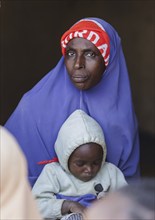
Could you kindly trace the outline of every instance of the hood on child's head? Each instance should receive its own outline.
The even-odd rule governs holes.
[[[100,125],[95,120],[82,110],[78,109],[73,112],[66,120],[61,127],[56,140],[55,145],[55,149],[59,162],[65,171],[70,172],[68,168],[68,160],[73,151],[81,145],[92,142],[97,144],[101,146],[103,149],[104,154],[103,155],[103,160],[102,165],[104,164],[106,156],[106,146],[103,131]]]

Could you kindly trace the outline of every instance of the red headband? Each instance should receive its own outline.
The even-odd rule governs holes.
[[[104,59],[105,65],[107,66],[109,61],[110,49],[110,41],[108,36],[106,32],[102,26],[97,22],[92,20],[81,20],[74,25],[67,31],[65,32],[61,38],[61,42],[62,54],[65,55],[66,47],[69,41],[72,39],[77,37],[86,39],[93,43],[99,50],[101,53]]]

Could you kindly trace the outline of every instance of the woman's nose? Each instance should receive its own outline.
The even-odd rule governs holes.
[[[75,66],[74,64],[75,69],[78,69],[86,67],[85,66],[84,62],[84,58],[81,56],[77,56],[75,62]]]

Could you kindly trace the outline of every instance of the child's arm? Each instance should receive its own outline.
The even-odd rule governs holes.
[[[73,201],[65,200],[62,205],[62,207],[61,211],[63,215],[70,213],[80,213],[82,214],[85,208],[84,206],[77,202]]]
[[[59,171],[55,169],[57,168],[52,166],[46,165],[41,173],[33,187],[32,192],[36,199],[38,206],[39,209],[43,217],[43,218],[47,218],[58,219],[62,217],[61,208],[64,201],[64,199],[57,199],[55,195],[55,194],[59,192],[59,184],[57,176],[60,176],[59,175]]]

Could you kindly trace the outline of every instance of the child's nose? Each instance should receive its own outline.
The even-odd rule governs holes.
[[[91,173],[93,169],[94,168],[90,165],[87,165],[85,168],[86,172]]]

